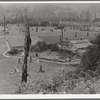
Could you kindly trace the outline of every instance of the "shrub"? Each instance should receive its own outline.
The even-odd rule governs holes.
[[[53,83],[50,74],[49,76],[44,74],[40,74],[39,76],[38,74],[36,80],[35,78],[33,82],[29,83],[25,83],[21,85],[18,86],[18,89],[13,93],[16,94],[29,94],[27,93],[36,94],[46,94],[50,93],[48,94],[52,93],[53,89],[52,90],[53,84],[51,83]]]
[[[39,26],[39,22],[37,21],[36,21],[32,24],[35,26]]]
[[[31,49],[31,51],[40,52],[42,52],[48,49],[48,45],[43,41],[38,41],[36,45],[34,45]]]
[[[58,51],[58,47],[57,44],[48,44],[48,49],[50,49],[52,51]]]
[[[49,22],[47,21],[42,21],[39,23],[41,24],[39,25],[44,27],[45,26],[49,26]]]
[[[90,43],[95,44],[95,40],[90,40]]]
[[[17,53],[20,52],[16,49],[12,49],[6,53],[13,55],[19,54]]]
[[[61,93],[59,94],[63,93],[63,94],[67,93],[70,94],[68,93],[73,94],[95,94],[96,92],[95,90],[99,89],[97,88],[99,87],[95,87],[94,82],[96,82],[92,80],[93,78],[87,73],[94,73],[89,70],[88,72],[78,71],[80,70],[72,71],[69,72],[64,69],[62,70],[61,70],[49,75],[50,74],[39,74],[35,77],[37,77],[32,83],[28,83],[19,87],[17,91],[17,92],[14,93],[19,94],[29,94],[27,93],[34,94],[56,94]],[[96,88],[98,89],[95,89]]]
[[[61,59],[64,59],[69,58],[71,60],[75,55],[75,53],[71,52],[73,51],[60,49],[58,52],[60,56]]]
[[[89,69],[90,70],[94,70],[94,72],[97,68],[98,70],[99,65],[98,67],[100,60],[100,55],[99,57],[100,53],[100,34],[96,36],[98,37],[93,41],[93,45],[89,46],[88,45],[87,51],[83,54],[80,65],[81,65],[82,68],[86,70]]]
[[[58,29],[64,29],[65,25],[63,24],[59,25],[55,28]]]
[[[31,51],[39,52],[43,52],[49,49],[49,50],[53,51],[57,51],[58,49],[58,48],[57,44],[48,44],[43,41],[38,41],[37,44],[32,47],[31,46]]]
[[[83,54],[80,65],[82,65],[80,66],[84,68],[82,69],[86,69],[87,71],[87,69],[92,70],[96,70],[97,66],[98,66],[98,62],[100,57],[99,56],[100,53],[97,51],[97,47],[94,45],[88,47],[86,52]]]

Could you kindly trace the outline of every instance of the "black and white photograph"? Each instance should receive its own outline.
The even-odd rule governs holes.
[[[22,2],[13,3],[11,2],[4,3],[0,2],[0,94],[13,94],[11,95],[29,94],[34,95],[39,94],[43,95],[48,94],[48,95],[53,94],[57,94],[59,95],[66,94],[66,96],[69,94],[100,94],[100,2],[82,2],[84,3],[78,2],[63,2],[58,3],[54,2],[49,3],[47,1],[46,3]]]

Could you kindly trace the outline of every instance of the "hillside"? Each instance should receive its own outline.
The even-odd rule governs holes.
[[[62,15],[62,14],[67,17],[70,16],[72,16],[74,13],[74,17],[73,15],[74,18],[76,14],[78,17],[80,13],[81,15],[82,10],[85,11],[89,10],[91,14],[92,18],[96,12],[98,18],[100,15],[100,9],[99,11],[100,7],[99,4],[83,4],[85,3],[81,4],[12,4],[8,3],[10,4],[0,4],[0,19],[2,22],[3,18],[2,16],[5,14],[6,16],[6,20],[8,20],[17,19],[15,18],[19,19],[23,18],[24,14],[24,9],[27,8],[28,8],[29,14],[28,12],[29,16],[29,17],[34,18],[32,17],[36,18],[41,17],[45,18],[43,17],[48,17],[50,18],[58,15]]]

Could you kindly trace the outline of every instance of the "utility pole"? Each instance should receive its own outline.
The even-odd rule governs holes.
[[[87,37],[89,37],[89,26],[87,29]]]
[[[22,78],[21,83],[25,82],[26,83],[27,83],[27,79],[28,75],[27,71],[28,65],[27,67],[27,62],[29,54],[29,52],[31,44],[31,40],[30,35],[29,26],[27,22],[27,9],[25,9],[25,27],[26,31],[25,32],[25,36],[24,49],[24,59],[22,69]]]
[[[61,28],[61,36],[63,42],[63,28]]]
[[[5,18],[5,14],[4,16],[4,20],[3,24],[4,30],[3,29],[5,35],[6,33],[6,25]]]

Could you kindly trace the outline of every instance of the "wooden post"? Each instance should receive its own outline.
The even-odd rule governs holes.
[[[61,38],[62,40],[60,41],[63,41],[63,28],[61,28]]]
[[[89,28],[88,26],[87,33],[87,37],[89,37]]]
[[[27,9],[25,9],[25,26],[26,30],[25,35],[24,50],[24,59],[22,69],[22,78],[21,82],[23,83],[23,82],[27,83],[27,76],[28,78],[27,70],[28,66],[27,65],[27,61],[29,54],[30,47],[31,43],[30,32],[29,31],[29,27],[27,23]]]
[[[6,33],[6,25],[5,18],[5,14],[4,17],[4,31],[3,29],[4,33],[5,35]]]
[[[62,42],[62,38],[60,34],[60,42]]]

